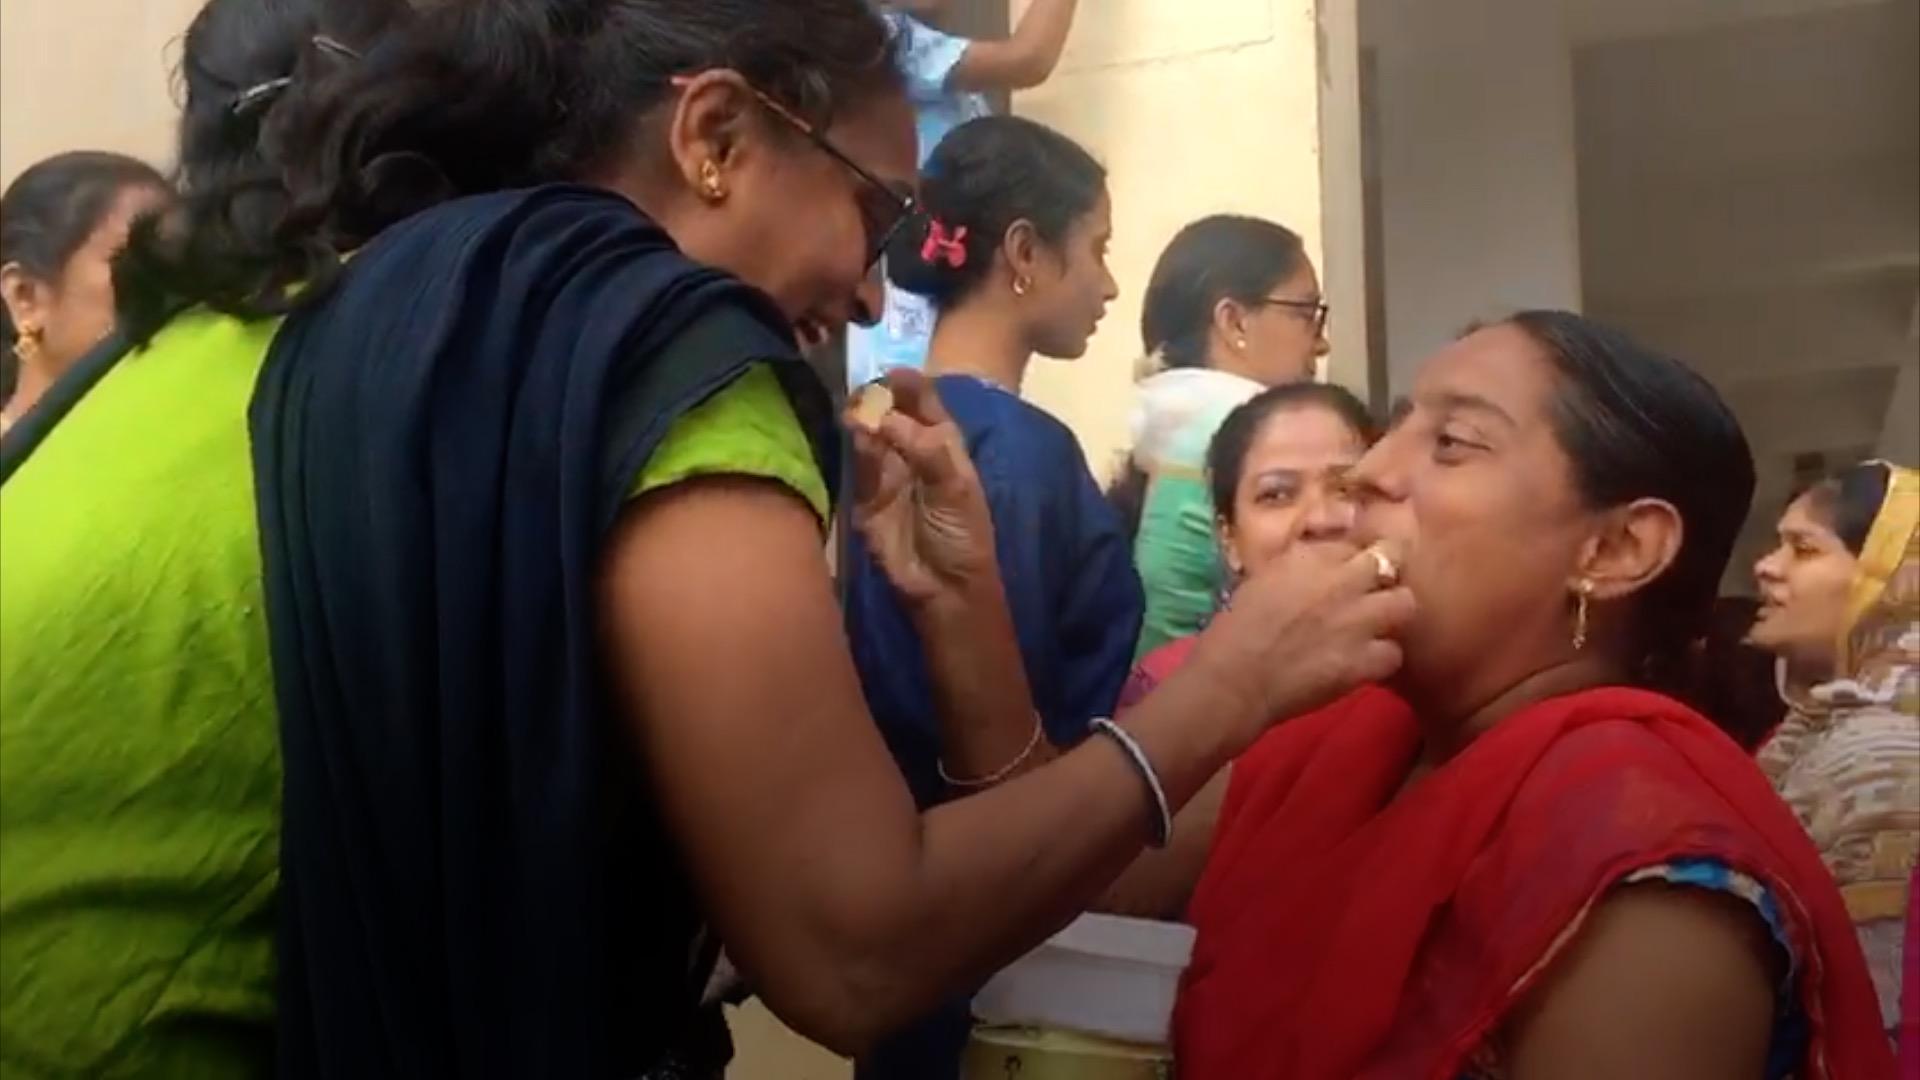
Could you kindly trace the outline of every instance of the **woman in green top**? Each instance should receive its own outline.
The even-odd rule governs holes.
[[[1153,372],[1141,380],[1132,422],[1130,458],[1112,496],[1135,527],[1134,557],[1146,592],[1146,612],[1136,657],[1198,631],[1213,613],[1225,584],[1204,470],[1207,449],[1225,416],[1267,387],[1315,378],[1316,361],[1327,353],[1327,310],[1314,267],[1299,236],[1282,225],[1256,218],[1217,214],[1186,226],[1167,247],[1156,265],[1143,304],[1142,339]]]
[[[821,548],[832,447],[817,415],[827,393],[793,353],[792,338],[869,316],[879,298],[870,258],[902,211],[915,156],[911,120],[878,19],[858,0],[499,0],[432,6],[376,38],[344,35],[329,22],[275,74],[230,88],[222,104],[262,134],[271,183],[237,165],[187,188],[183,214],[135,244],[127,311],[149,344],[110,371],[0,489],[0,1055],[8,1076],[717,1076],[727,1053],[705,988],[716,936],[772,1009],[805,1035],[848,1053],[1033,944],[1074,915],[1202,783],[1269,724],[1391,670],[1409,601],[1362,558],[1321,586],[1257,583],[1115,738],[1041,754],[994,564],[990,521],[958,435],[923,382],[896,378],[899,410],[856,438],[861,493],[853,517],[904,596],[927,651],[954,768],[1008,782],[920,815],[862,705]],[[200,306],[148,326],[180,299]]]

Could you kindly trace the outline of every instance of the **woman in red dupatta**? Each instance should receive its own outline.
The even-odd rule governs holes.
[[[1406,549],[1403,577],[1420,603],[1392,689],[1370,689],[1274,730],[1236,763],[1222,800],[1197,800],[1161,870],[1197,847],[1206,863],[1186,911],[1200,935],[1176,1015],[1176,1052],[1183,1080],[1512,1077],[1889,1077],[1894,1067],[1865,970],[1836,889],[1802,830],[1751,761],[1715,726],[1674,699],[1649,691],[1702,625],[1752,494],[1753,466],[1738,425],[1708,385],[1683,367],[1573,315],[1530,312],[1468,336],[1428,362],[1394,427],[1348,477],[1360,505],[1356,536]],[[1145,681],[1180,665],[1177,648],[1148,659]]]

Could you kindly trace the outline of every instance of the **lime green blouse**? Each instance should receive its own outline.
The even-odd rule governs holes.
[[[101,381],[0,491],[0,1077],[249,1077],[270,1072],[281,775],[247,423],[249,399],[276,326],[199,313],[180,318]],[[825,519],[829,497],[806,437],[771,369],[761,365],[679,420],[633,486],[635,496],[696,476],[726,472],[762,476],[788,486]]]

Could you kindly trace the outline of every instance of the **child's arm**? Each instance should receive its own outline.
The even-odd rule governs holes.
[[[1010,37],[1000,40],[979,40],[970,44],[949,78],[948,87],[958,90],[985,92],[1028,89],[1039,85],[1051,76],[1060,59],[1074,16],[1077,0],[1033,0]]]

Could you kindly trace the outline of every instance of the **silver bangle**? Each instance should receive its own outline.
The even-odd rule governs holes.
[[[1090,722],[1090,728],[1112,738],[1128,757],[1150,792],[1152,803],[1150,846],[1157,848],[1166,848],[1173,830],[1173,815],[1163,785],[1143,748],[1131,734],[1110,719],[1097,718]]]
[[[992,786],[1010,777],[1034,754],[1042,739],[1043,727],[1039,714],[1034,714],[1034,728],[1028,744],[1014,759],[1001,769],[987,776],[976,778],[959,778],[949,774],[943,758],[936,761],[936,767],[940,780],[951,786],[961,788],[983,788]]]

